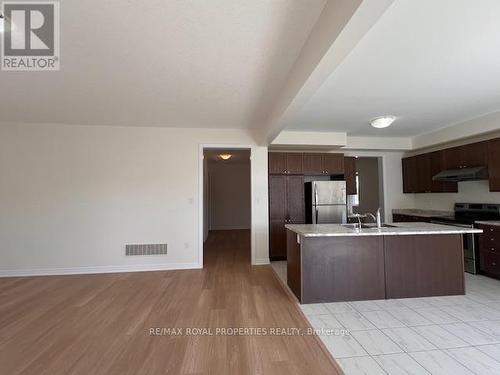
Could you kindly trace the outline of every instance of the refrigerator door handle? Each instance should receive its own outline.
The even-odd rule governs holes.
[[[319,199],[318,195],[317,188],[316,184],[314,184],[314,198],[315,200],[314,205],[316,206],[318,203]],[[317,213],[317,210],[316,211]]]
[[[318,216],[319,214],[317,206],[315,206],[315,224],[319,223],[318,222]]]

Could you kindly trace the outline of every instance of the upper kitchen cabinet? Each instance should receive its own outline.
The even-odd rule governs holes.
[[[461,168],[463,164],[462,157],[462,149],[459,147],[453,147],[455,148],[450,148],[443,151],[443,170],[448,170],[457,169]]]
[[[403,193],[417,193],[417,178],[416,157],[409,157],[407,158],[403,158],[402,161],[403,186]]]
[[[286,154],[284,153],[273,152],[268,154],[268,165],[269,173],[272,174],[285,174],[286,172]]]
[[[287,174],[296,174],[298,175],[303,174],[303,157],[302,153],[286,153],[286,166]]]
[[[416,172],[416,184],[415,188],[417,193],[428,193],[432,192],[432,182],[431,165],[430,154],[422,154],[414,157],[415,158]]]
[[[299,174],[299,175],[303,173],[302,158],[302,153],[293,153],[271,152],[269,155],[269,174]]]
[[[356,165],[356,157],[344,157],[344,174],[346,182],[346,193],[349,195],[357,195],[356,174],[357,170]]]
[[[452,148],[444,150],[444,169],[459,169],[468,167],[483,166],[487,166],[487,154],[488,146],[487,142],[480,142]]]
[[[323,159],[324,164],[325,174],[330,175],[339,175],[344,174],[344,156],[343,154],[339,154],[327,153],[329,154],[324,154]]]
[[[489,175],[490,191],[495,192],[500,192],[500,138],[499,138],[488,141],[488,165]]]
[[[458,192],[458,184],[455,182],[451,182],[435,181],[431,178],[444,170],[444,151],[436,151],[429,154],[430,162],[431,189],[432,192]]]
[[[343,154],[325,153],[303,153],[303,171],[304,175],[340,175],[344,174],[344,158]]]
[[[488,142],[479,142],[470,144],[462,146],[462,152],[463,168],[467,167],[488,166]]]
[[[430,193],[453,192],[458,192],[458,183],[448,182],[433,181],[433,177],[444,169],[443,152],[438,150],[437,152],[427,153],[403,159],[402,163],[403,171],[403,189],[404,193]]]
[[[324,170],[323,163],[323,155],[319,153],[303,153],[303,170],[305,175],[319,175],[323,174]]]

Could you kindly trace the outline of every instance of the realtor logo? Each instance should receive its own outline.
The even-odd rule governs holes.
[[[2,5],[2,14],[4,18],[4,25],[1,68],[7,71],[52,71],[60,69],[59,41],[59,3],[54,1],[35,2],[17,1],[4,1]]]

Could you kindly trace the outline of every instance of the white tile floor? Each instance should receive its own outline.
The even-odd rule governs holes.
[[[301,305],[302,310],[314,328],[329,328],[338,332],[348,332],[343,335],[333,336],[320,336],[325,345],[347,375],[368,374],[372,375],[383,374],[454,374],[500,374],[500,281],[480,276],[466,274],[466,296],[433,297],[372,301],[347,302]],[[286,283],[286,262],[272,262],[273,267],[282,280]]]

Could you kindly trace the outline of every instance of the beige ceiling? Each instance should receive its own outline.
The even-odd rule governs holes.
[[[500,0],[396,0],[308,101],[296,116],[290,119],[285,126],[290,130],[334,132],[343,132],[356,136],[414,137],[500,110]],[[386,129],[374,129],[369,124],[369,119],[388,114],[399,117],[392,126]]]
[[[43,123],[183,127],[250,128],[268,115],[272,101],[283,85],[290,70],[327,0],[141,0],[83,0],[61,2],[61,72],[0,72],[0,123]]]

